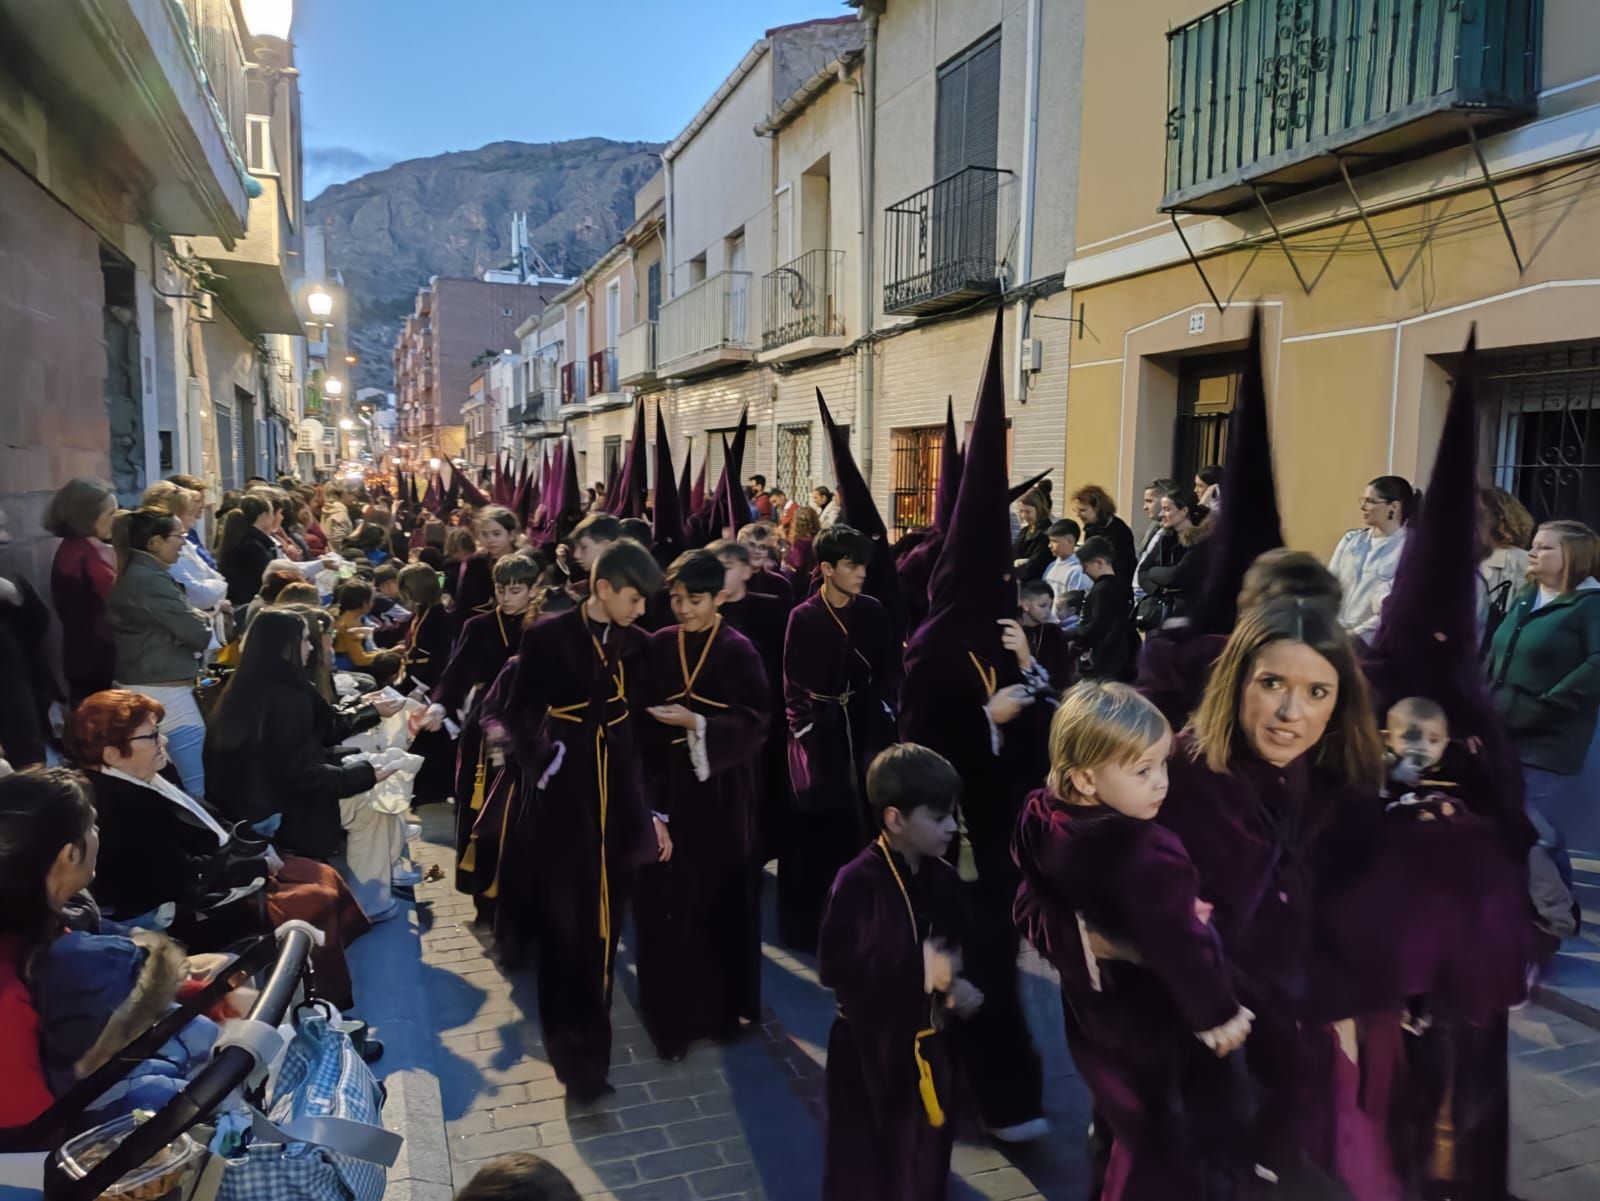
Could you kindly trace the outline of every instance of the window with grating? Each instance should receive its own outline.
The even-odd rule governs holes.
[[[1485,354],[1479,377],[1479,401],[1493,430],[1493,482],[1518,498],[1538,522],[1562,519],[1578,519],[1593,528],[1600,527],[1600,340],[1521,348]]]
[[[915,528],[932,524],[944,430],[941,424],[891,430],[891,513],[889,523],[896,538]]]
[[[805,498],[813,484],[811,474],[812,424],[808,422],[780,426],[777,432],[775,484],[792,498]]]

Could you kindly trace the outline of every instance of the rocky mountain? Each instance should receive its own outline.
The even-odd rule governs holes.
[[[632,222],[634,194],[658,168],[655,144],[593,138],[554,143],[496,142],[474,150],[407,161],[327,189],[307,204],[308,222],[326,227],[329,266],[342,271],[350,303],[349,338],[361,359],[356,385],[393,388],[390,352],[404,317],[412,310],[415,291],[434,275],[469,277],[511,261],[511,214],[527,213],[531,243],[557,273],[574,276],[592,264]]]

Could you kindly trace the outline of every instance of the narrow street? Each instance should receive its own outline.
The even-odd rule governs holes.
[[[768,941],[763,985],[768,1014],[764,1027],[733,1046],[699,1045],[680,1063],[657,1060],[631,1001],[634,976],[625,937],[614,1007],[613,1094],[590,1109],[568,1103],[542,1052],[531,971],[502,972],[471,925],[472,904],[443,881],[418,888],[422,995],[382,998],[381,1005],[417,1016],[415,1024],[381,1023],[392,1052],[381,1065],[386,1079],[418,1068],[437,1076],[436,1108],[404,1107],[411,1156],[440,1145],[448,1149],[445,1179],[409,1181],[409,1201],[447,1201],[482,1161],[513,1151],[534,1151],[566,1172],[585,1198],[637,1201],[710,1201],[715,1198],[815,1201],[821,1186],[822,1068],[833,1006],[808,957],[792,955]],[[1588,1201],[1600,1195],[1600,1029],[1536,1004],[1512,1014],[1513,1192],[1524,1201]],[[953,1161],[952,1201],[1078,1201],[1087,1185],[1083,1141],[1089,1107],[1060,1033],[1059,1000],[1051,970],[1029,952],[1024,960],[1025,1006],[1044,1061],[1052,1137],[1033,1145],[1002,1149],[975,1129],[963,1129]],[[446,862],[450,811],[433,805],[426,812],[419,860]]]

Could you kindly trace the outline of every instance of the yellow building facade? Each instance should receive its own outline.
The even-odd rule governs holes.
[[[1188,475],[1218,457],[1252,313],[1260,309],[1280,499],[1289,543],[1323,554],[1358,520],[1357,500],[1369,478],[1397,473],[1424,487],[1457,356],[1474,324],[1486,356],[1480,389],[1482,476],[1517,494],[1539,519],[1562,516],[1600,524],[1600,45],[1600,5],[1583,0],[1480,0],[1479,4],[1237,0],[1221,9],[1200,0],[1088,0],[1076,244],[1065,278],[1080,325],[1070,343],[1065,479],[1101,482],[1128,507],[1152,478]],[[1373,115],[1372,95],[1409,89],[1409,101]],[[1486,63],[1499,68],[1493,87],[1471,87]]]

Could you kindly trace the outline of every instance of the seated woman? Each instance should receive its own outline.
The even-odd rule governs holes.
[[[69,719],[65,743],[90,782],[103,835],[95,897],[107,911],[127,921],[170,903],[176,909],[170,932],[193,951],[218,951],[241,938],[299,918],[324,932],[325,943],[312,954],[321,993],[341,1009],[354,1002],[344,948],[371,927],[340,875],[328,865],[290,854],[278,855],[266,840],[243,825],[231,828],[211,807],[186,795],[162,774],[167,765],[165,738],[156,733],[161,707],[138,693],[110,690],[88,697]]]
[[[274,838],[279,848],[324,861],[339,853],[342,841],[339,800],[368,790],[394,771],[361,761],[345,763],[329,748],[337,724],[334,709],[315,687],[305,668],[312,652],[312,632],[306,620],[297,612],[266,610],[257,615],[243,646],[239,667],[216,706],[207,740],[207,763],[217,782],[213,795],[218,806],[233,819],[260,823],[279,813],[283,818]]]
[[[100,1066],[167,1011],[199,968],[172,939],[151,931],[130,931],[128,938],[103,929],[84,891],[95,877],[100,837],[88,786],[81,774],[62,767],[24,772],[0,779],[0,1081],[0,1129],[22,1127],[41,1115],[58,1096]],[[90,1124],[128,1112],[134,1107],[157,1108],[180,1089],[190,1070],[204,1063],[216,1030],[207,1019],[197,1018],[94,1102]]]

